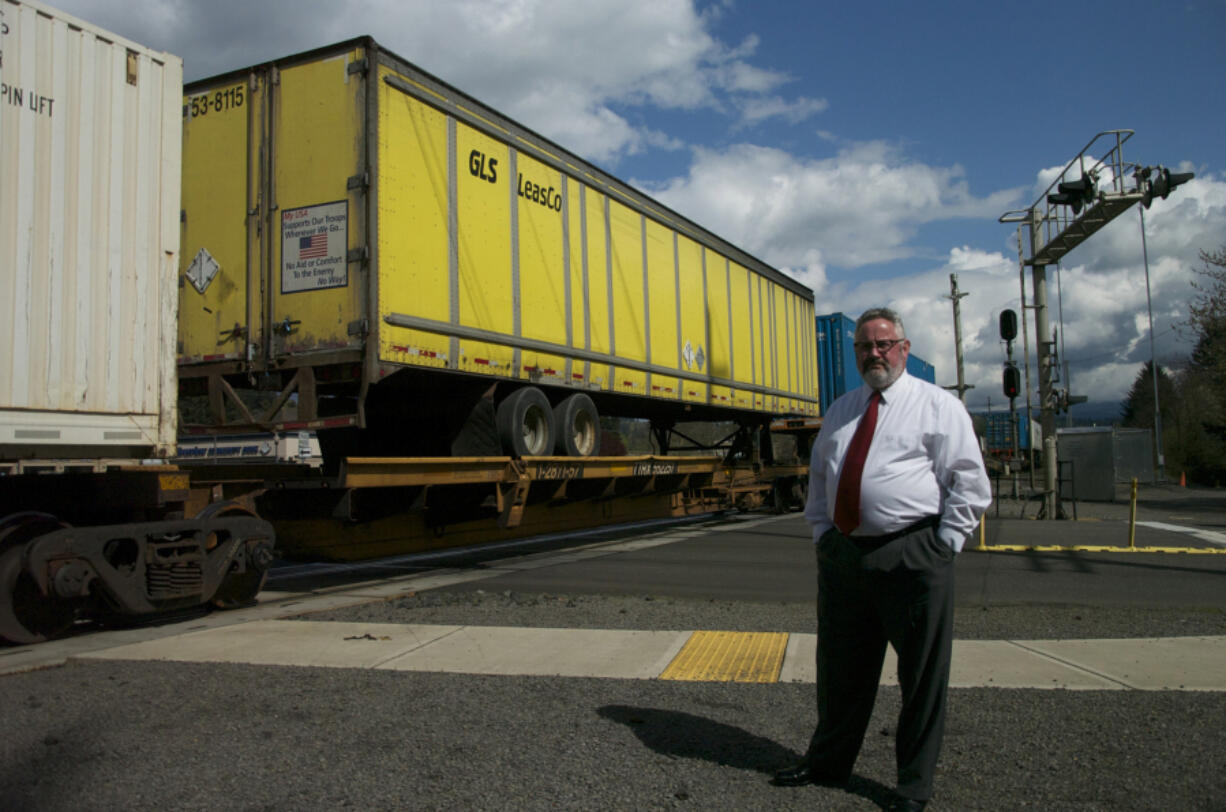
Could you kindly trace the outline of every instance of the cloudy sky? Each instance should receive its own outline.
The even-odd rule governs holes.
[[[1200,251],[1226,246],[1226,1],[1114,0],[1034,3],[729,0],[59,0],[52,5],[140,42],[182,56],[188,81],[370,33],[385,47],[662,200],[665,204],[814,288],[818,314],[839,311],[851,316],[884,302],[903,314],[915,353],[936,366],[938,384],[956,383],[950,274],[958,274],[969,404],[975,410],[1006,405],[999,389],[1004,346],[995,333],[1002,308],[1020,309],[1015,227],[997,222],[1005,211],[1028,208],[1067,163],[1101,131],[1128,127],[1136,133],[1124,146],[1125,161],[1196,172],[1196,178],[1144,213],[1158,362],[1177,367],[1189,352],[1184,320]],[[1070,389],[1098,403],[1121,401],[1150,352],[1139,208],[1135,206],[1049,271],[1053,326],[1063,317],[1063,358],[1070,363]]]

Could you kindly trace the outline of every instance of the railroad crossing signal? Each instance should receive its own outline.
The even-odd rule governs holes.
[[[1091,205],[1097,193],[1097,184],[1092,174],[1083,174],[1080,179],[1058,183],[1056,194],[1049,194],[1046,199],[1050,205],[1069,205],[1075,214],[1079,214],[1084,206]]]
[[[1137,181],[1141,194],[1141,203],[1147,209],[1151,207],[1154,197],[1160,197],[1165,200],[1174,188],[1187,182],[1194,178],[1194,172],[1174,173],[1160,165],[1156,167],[1145,167],[1137,171]]]
[[[999,322],[1000,335],[1003,340],[1010,342],[1016,338],[1018,325],[1017,313],[1011,309],[1005,309],[1000,313]]]
[[[999,322],[999,329],[1001,338],[1006,341],[1007,354],[1008,358],[1003,369],[1003,393],[1011,401],[1016,398],[1021,390],[1020,376],[1017,368],[1012,359],[1012,341],[1016,338],[1018,323],[1016,312],[1011,309],[1005,309],[1000,313]]]
[[[1011,400],[1015,398],[1019,395],[1021,388],[1019,371],[1013,363],[1009,362],[1004,366],[1003,375],[1003,392],[1005,396]]]

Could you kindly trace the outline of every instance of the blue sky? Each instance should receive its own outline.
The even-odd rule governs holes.
[[[938,384],[956,382],[949,273],[957,273],[961,290],[966,378],[971,409],[1001,408],[1000,371],[1005,349],[994,333],[1001,308],[1018,308],[1019,290],[1014,228],[996,222],[1002,212],[1029,206],[1065,164],[1100,131],[1127,127],[1137,134],[1123,147],[1125,160],[1196,172],[1197,178],[1145,212],[1158,362],[1178,366],[1191,348],[1177,326],[1186,314],[1199,253],[1226,245],[1226,0],[996,3],[972,2],[828,2],[645,0],[454,0],[442,2],[328,0],[58,0],[57,7],[138,41],[183,56],[187,79],[201,78],[363,34],[624,179],[813,288],[819,313],[842,311],[852,316],[882,302],[901,310],[916,354],[936,365]],[[1052,322],[1061,303],[1071,390],[1101,403],[1122,400],[1150,349],[1138,215],[1135,207],[1067,256],[1059,273],[1062,303],[1051,275]]]

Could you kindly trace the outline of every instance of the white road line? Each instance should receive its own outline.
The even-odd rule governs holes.
[[[1182,533],[1193,536],[1211,544],[1226,547],[1226,534],[1214,531],[1197,528],[1168,524],[1160,522],[1138,521],[1138,525],[1166,531]]]

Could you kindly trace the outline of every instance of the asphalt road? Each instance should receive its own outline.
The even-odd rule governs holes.
[[[815,627],[815,562],[807,526],[798,514],[743,529],[724,523],[688,528],[689,539],[640,551],[504,574],[482,582],[419,593],[410,597],[312,616],[316,619],[609,628],[701,628],[752,631],[812,632]],[[1226,555],[1082,552],[979,552],[973,539],[957,559],[956,636],[960,639],[1047,639],[1226,635]],[[1128,529],[1124,522],[1105,520],[1039,522],[1004,518],[987,522],[987,544],[1084,546],[1127,545]],[[1138,547],[1213,546],[1173,530],[1137,527]],[[287,579],[280,587],[288,589],[338,582],[350,573]],[[669,626],[662,626],[661,606],[667,606]]]
[[[65,666],[2,676],[5,736],[0,737],[0,795],[12,809],[736,809],[877,809],[890,801],[897,690],[884,688],[849,790],[771,787],[769,774],[798,757],[814,723],[812,684],[679,683],[650,680],[490,676],[157,662],[74,661]],[[1226,692],[961,689],[952,691],[951,716],[932,809],[1226,809],[1226,773],[1221,768]],[[324,620],[653,629],[703,628],[812,632],[814,560],[803,522],[794,516],[744,529],[692,527],[693,536],[663,546],[494,576],[483,580],[312,616]],[[1226,555],[1127,553],[985,553],[968,550],[958,558],[958,638],[1134,637],[1226,634]],[[989,542],[1017,532],[1049,544],[1076,543],[1125,531],[1118,519],[1093,522],[989,523]],[[1176,531],[1140,527],[1137,543],[1169,545],[1189,540]],[[305,574],[283,587],[336,579],[333,574]],[[461,566],[478,570],[489,565],[470,559]]]

